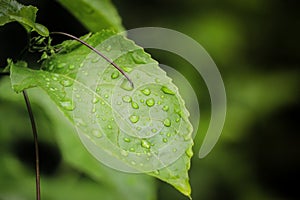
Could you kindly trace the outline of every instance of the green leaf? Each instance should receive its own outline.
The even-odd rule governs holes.
[[[192,155],[192,127],[188,119],[189,114],[184,105],[184,101],[180,96],[177,88],[153,59],[131,41],[120,35],[115,35],[109,31],[103,31],[90,37],[87,42],[94,46],[121,67],[128,75],[135,85],[133,89],[127,80],[119,72],[106,61],[83,45],[70,52],[58,54],[43,63],[43,70],[33,70],[23,67],[21,63],[17,63],[11,67],[11,74],[12,86],[16,92],[35,86],[41,87],[64,113],[76,128],[81,140],[92,155],[106,165],[121,171],[137,173],[147,173],[171,184],[188,197],[191,191],[188,179],[188,172]]]
[[[58,0],[59,4],[60,3],[74,15],[87,29],[93,32],[101,31],[103,29],[113,29],[116,31],[120,31],[124,30],[124,29],[121,23],[121,19],[118,14],[115,8],[110,0],[75,0],[77,1],[69,0]]]
[[[14,0],[0,0],[0,26],[2,26],[8,23],[16,21],[23,25],[27,32],[35,31],[41,35],[43,36],[47,36],[50,34],[49,33],[48,29],[44,26],[35,22],[37,10],[37,8],[32,6],[25,6],[21,4]]]

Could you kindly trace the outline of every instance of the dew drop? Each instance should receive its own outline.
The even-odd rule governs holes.
[[[129,118],[132,123],[135,123],[139,121],[139,117],[135,115],[131,115]]]
[[[121,83],[121,88],[128,91],[132,91],[133,89],[133,88],[130,82],[126,79]]]
[[[160,174],[158,170],[156,170],[152,172],[156,175],[159,175]]]
[[[167,137],[170,137],[171,135],[171,133],[167,133]]]
[[[185,152],[187,156],[191,158],[193,155],[193,153],[192,148],[188,148]]]
[[[104,49],[108,52],[111,51],[112,47],[113,46],[109,45]]]
[[[164,126],[169,127],[171,126],[171,122],[170,119],[166,118],[163,122]]]
[[[142,99],[139,100],[141,101],[139,102],[144,103],[144,100]]]
[[[145,57],[142,56],[137,53],[139,52],[133,52],[132,55],[132,57],[135,63],[139,64],[143,64],[147,62]]]
[[[164,107],[163,105],[163,110],[166,111],[170,110],[169,109],[169,106],[165,105]]]
[[[122,97],[123,102],[129,103],[133,100],[132,99],[130,96],[126,95]]]
[[[124,138],[123,140],[126,142],[130,142],[132,140],[129,138]]]
[[[59,89],[52,87],[50,87],[49,90],[52,91],[57,91]]]
[[[132,166],[133,165],[136,165],[136,162],[135,161],[131,161]]]
[[[135,150],[135,148],[131,147],[129,150],[132,152],[136,151]]]
[[[174,147],[173,152],[177,152],[177,149],[175,148]]]
[[[104,97],[107,98],[110,96],[107,94],[105,94]]]
[[[102,136],[102,134],[99,130],[95,129],[93,130],[92,131],[93,136],[98,137],[96,138],[101,138]]]
[[[71,70],[75,69],[75,66],[74,65],[70,65],[67,67]]]
[[[61,63],[57,65],[57,68],[60,69],[66,66],[66,63]]]
[[[142,92],[142,93],[148,96],[149,95],[151,94],[151,90],[147,88],[144,89],[140,91]]]
[[[151,107],[155,104],[155,100],[152,98],[148,99],[146,101],[147,106]]]
[[[122,149],[121,151],[121,155],[125,156],[125,157],[129,155],[128,151]]]
[[[141,143],[141,145],[143,148],[150,149],[151,145],[151,143],[150,142],[146,140],[142,140]]]
[[[179,122],[180,120],[180,118],[176,118],[176,120],[174,121]]]
[[[58,80],[57,77],[53,76],[52,79],[52,80],[57,81]]]
[[[167,87],[165,86],[164,86],[160,89],[166,94],[174,95],[175,94],[174,91],[173,91]]]
[[[73,85],[72,81],[67,79],[60,81],[60,84],[65,87],[69,87]]]
[[[112,129],[112,126],[110,125],[107,126],[108,129]]]
[[[126,72],[131,72],[133,69],[130,67],[122,66],[124,67],[120,67]]]
[[[154,133],[158,132],[157,131],[157,129],[154,128],[150,130],[153,132]]]
[[[111,78],[114,79],[118,78],[119,76],[119,72],[118,71],[114,71],[111,75]]]
[[[168,139],[167,138],[163,138],[163,142],[166,143],[168,142]]]
[[[48,68],[49,71],[52,71],[54,69],[54,65],[50,65]]]
[[[99,99],[95,97],[94,97],[92,101],[93,104],[97,104],[95,103],[99,102]]]
[[[131,102],[132,108],[137,109],[139,108],[139,105],[135,102],[133,101]]]
[[[63,108],[69,111],[73,111],[75,108],[75,106],[73,102],[69,100],[64,100],[66,101],[61,101],[60,103]]]
[[[192,140],[191,139],[190,135],[185,135],[184,138],[185,142],[186,141]]]

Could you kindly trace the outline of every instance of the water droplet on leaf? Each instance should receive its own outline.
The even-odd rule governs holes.
[[[75,69],[75,66],[72,64],[73,65],[69,65],[68,67],[70,70]]]
[[[135,148],[131,147],[129,150],[132,152],[136,151],[135,150]]]
[[[130,82],[126,79],[121,83],[121,88],[125,90],[129,91],[133,90],[133,88]]]
[[[73,111],[75,108],[75,107],[74,103],[70,100],[64,100],[66,101],[61,101],[60,103],[63,108],[69,111]]]
[[[60,69],[66,66],[66,63],[61,63],[57,65],[57,68]]]
[[[73,85],[73,82],[70,80],[67,79],[60,81],[61,85],[65,87],[69,87]]]
[[[129,103],[133,100],[132,99],[130,96],[126,95],[122,97],[123,102]]]
[[[133,165],[136,165],[136,162],[135,161],[131,161],[132,166]]]
[[[133,101],[131,102],[132,108],[137,109],[139,108],[139,105],[135,102]]]
[[[164,86],[160,89],[166,94],[174,95],[175,94],[174,91],[173,91],[167,87],[165,86]]]
[[[163,105],[163,110],[166,111],[170,110],[169,109],[169,106],[165,105],[164,107]]]
[[[99,138],[102,137],[102,134],[99,130],[95,129],[93,131],[92,129],[92,133],[95,137]]]
[[[104,49],[108,52],[111,51],[111,47],[112,49],[111,45],[109,45]]]
[[[166,127],[170,127],[171,125],[171,123],[170,118],[169,120],[168,118],[164,120],[163,123]]]
[[[142,92],[142,93],[148,96],[149,95],[151,94],[151,90],[147,88],[144,89],[140,91]]]
[[[140,55],[139,54],[139,53],[135,51],[135,52],[132,53],[132,57],[135,63],[139,64],[143,64],[147,62],[145,57],[144,57]]]
[[[100,101],[99,100],[97,97],[94,97],[92,101],[93,104],[95,104]]]
[[[191,158],[193,155],[193,153],[192,148],[188,148],[185,153],[186,153],[187,156]]]
[[[158,170],[156,170],[153,172],[155,175],[159,175],[160,174]]]
[[[127,72],[131,72],[133,69],[130,67],[122,66],[124,67],[120,67],[124,70],[123,71]]]
[[[128,154],[128,151],[122,149],[121,151],[121,155],[126,156],[128,156],[129,152]]]
[[[150,149],[151,145],[151,143],[150,142],[146,140],[142,140],[141,143],[141,145],[143,148]]]
[[[135,115],[131,115],[129,118],[132,123],[135,123],[139,121],[139,117]]]
[[[124,138],[123,140],[126,142],[130,142],[131,141],[130,138]]]
[[[111,76],[112,79],[115,79],[119,77],[119,73],[120,72],[116,71],[112,73]]]
[[[155,104],[155,100],[152,98],[148,99],[146,101],[147,106],[151,107]]]

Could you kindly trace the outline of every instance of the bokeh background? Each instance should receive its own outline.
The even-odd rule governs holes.
[[[209,123],[210,111],[209,94],[202,79],[186,61],[177,56],[167,52],[156,50],[147,50],[159,62],[173,67],[186,77],[196,91],[201,112],[200,128],[195,139],[194,156],[190,173],[193,200],[217,200],[221,199],[240,200],[287,200],[300,199],[299,189],[300,167],[300,132],[299,128],[300,98],[300,22],[299,1],[285,0],[189,0],[185,1],[171,0],[136,1],[132,0],[121,1],[113,0],[126,29],[153,26],[170,28],[181,32],[195,39],[204,47],[214,60],[222,75],[226,89],[228,102],[226,123],[221,137],[213,151],[205,159],[198,159],[197,154]],[[24,104],[9,96],[3,88],[0,97],[0,151],[3,163],[10,163],[10,166],[0,165],[0,199],[30,199],[34,194],[34,189],[25,186],[33,186],[34,163],[32,153],[32,143],[30,127]],[[48,159],[42,159],[42,177],[49,182],[43,187],[44,193],[49,193],[47,199],[59,199],[64,191],[67,195],[64,199],[115,199],[105,193],[105,186],[65,163],[58,143],[53,136],[52,129],[43,110],[37,104],[35,109],[41,134],[41,156]],[[88,33],[86,29],[70,14],[55,1],[30,1],[21,1],[22,3],[36,5],[39,9],[37,21],[45,25],[52,31],[64,31],[78,36]],[[22,27],[13,23],[0,28],[0,66],[5,67],[7,57],[16,58],[26,44],[26,34]],[[184,199],[186,198],[166,183],[155,180],[151,185],[153,189],[145,199]],[[70,191],[62,189],[64,184],[72,184]],[[125,192],[130,193],[123,182]],[[183,98],[188,99],[189,94]],[[36,55],[32,55],[34,60]]]

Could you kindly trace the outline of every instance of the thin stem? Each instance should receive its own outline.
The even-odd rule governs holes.
[[[103,58],[117,69],[130,83],[132,88],[133,86],[134,88],[134,85],[132,81],[128,76],[120,67],[107,57],[95,48],[90,45],[84,41],[79,38],[77,38],[77,37],[67,33],[61,32],[52,32],[49,34],[57,34],[64,35],[73,39],[79,42],[89,48]]]
[[[32,128],[32,131],[34,139],[35,155],[35,161],[36,167],[35,165],[36,171],[36,200],[40,200],[41,199],[40,190],[40,177],[39,160],[39,154],[38,141],[38,137],[37,130],[35,122],[34,117],[31,106],[29,98],[26,91],[24,90],[23,89],[23,94],[26,105],[30,119],[31,124]]]

